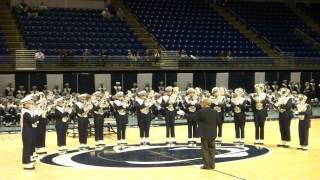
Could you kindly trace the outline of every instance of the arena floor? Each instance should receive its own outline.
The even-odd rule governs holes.
[[[122,179],[126,180],[137,179],[141,180],[145,179],[149,180],[162,179],[261,179],[300,179],[319,179],[320,175],[320,120],[313,120],[309,138],[310,150],[306,151],[295,150],[298,146],[298,131],[297,129],[298,121],[294,120],[291,126],[292,140],[290,149],[280,148],[276,146],[280,139],[280,135],[277,121],[272,121],[266,122],[265,147],[270,150],[268,153],[249,158],[245,157],[239,160],[222,162],[216,163],[216,170],[201,170],[199,163],[190,163],[167,167],[116,167],[73,167],[55,166],[36,161],[36,171],[28,171],[22,169],[21,158],[22,143],[20,134],[1,134],[0,163],[0,179],[6,180],[13,179],[78,179]],[[154,145],[165,142],[165,127],[151,127],[151,141]],[[224,125],[223,140],[226,144],[234,141],[234,128],[233,123],[228,123]],[[47,149],[49,154],[57,152],[56,141],[56,135],[54,131],[47,133]],[[129,128],[127,131],[127,142],[130,144],[139,144],[138,132],[138,128]],[[187,126],[176,126],[176,134],[178,143],[186,143]],[[246,123],[246,144],[252,144],[254,139],[254,126],[252,122]],[[70,150],[78,147],[78,138],[67,137],[67,144]],[[161,149],[157,154],[153,154],[155,161],[161,160],[171,155]],[[116,135],[105,135],[105,142],[110,146],[116,144]],[[200,153],[196,154],[182,153],[186,151],[181,151],[178,157],[187,158],[187,155],[200,157]],[[124,160],[127,158],[133,158],[130,155],[120,154],[117,160]],[[89,156],[96,157],[97,152],[93,150],[89,152]],[[91,136],[88,141],[91,146],[94,146],[94,140]],[[253,146],[247,146],[253,149],[260,149]],[[82,160],[90,162],[85,156]],[[149,154],[142,154],[145,158]],[[106,157],[108,157],[108,152],[106,152]],[[177,146],[176,150],[181,147]],[[154,153],[157,151],[149,151]]]

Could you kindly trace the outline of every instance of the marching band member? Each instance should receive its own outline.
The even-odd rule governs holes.
[[[12,83],[9,83],[5,90],[5,95],[8,96],[14,96],[14,92],[15,90],[12,85]]]
[[[137,83],[133,83],[131,90],[132,93],[135,94],[139,91],[138,90]]]
[[[36,117],[37,117],[39,121],[38,125],[36,129],[36,150],[37,154],[42,155],[40,154],[45,154],[47,153],[45,149],[46,130],[47,122],[47,113],[49,110],[48,108],[50,107],[45,97],[44,93],[41,92],[35,95],[39,98],[36,103],[36,110],[37,112]]]
[[[265,85],[263,84],[257,84],[253,87],[255,87],[255,92],[256,93],[252,94],[251,99],[252,109],[254,118],[255,130],[255,140],[254,144],[258,144],[263,145],[264,143],[264,128],[266,117],[268,116],[267,109],[267,96],[265,92],[264,93]]]
[[[55,108],[55,114],[56,122],[55,126],[57,135],[57,139],[58,151],[61,153],[65,153],[67,152],[66,143],[66,135],[68,127],[68,121],[67,123],[70,114],[72,113],[72,106],[68,106],[66,103],[66,102],[63,97],[59,97],[61,98],[56,99],[54,103],[55,103],[56,107]]]
[[[161,105],[164,110],[164,114],[166,125],[166,139],[167,137],[166,144],[169,146],[175,146],[176,143],[175,138],[175,121],[177,102],[177,96],[172,93],[173,89],[171,86],[169,86],[165,88],[165,92],[163,97],[162,95],[162,101]]]
[[[103,94],[106,92],[106,88],[104,86],[102,82],[97,90],[97,91],[101,91],[99,92]]]
[[[189,88],[187,90],[184,103],[185,103],[184,108],[185,106],[185,111],[187,115],[186,118],[187,118],[188,132],[188,145],[191,146],[196,146],[196,142],[195,138],[197,138],[197,132],[198,124],[196,120],[194,120],[194,118],[193,114],[195,114],[200,108],[200,106],[199,97],[195,95],[195,91],[194,88]]]
[[[224,121],[224,117],[225,105],[226,100],[223,94],[223,89],[218,87],[214,87],[211,92],[212,96],[211,97],[211,106],[214,110],[218,112],[219,116],[217,124],[218,130],[218,136],[216,140],[217,143],[220,144],[221,144],[222,140],[222,126]]]
[[[19,85],[19,89],[17,90],[16,94],[20,94],[24,97],[26,93],[25,89],[23,85]]]
[[[63,96],[70,95],[72,90],[71,89],[69,83],[65,83],[64,86],[63,91],[62,89],[62,94]]]
[[[32,162],[33,160],[32,156],[34,151],[34,146],[35,142],[34,136],[35,130],[34,130],[37,126],[37,122],[34,117],[32,111],[33,99],[32,95],[27,95],[26,97],[22,99],[20,103],[21,103],[23,107],[22,109],[21,120],[22,138],[23,144],[23,148],[22,161],[24,169],[28,170],[32,170],[36,168]]]
[[[82,94],[78,96],[78,100],[75,104],[75,108],[76,118],[78,122],[79,141],[80,144],[79,149],[81,150],[85,150],[89,148],[88,144],[87,146],[88,128],[89,121],[88,119],[88,115],[92,108],[92,104],[90,101],[90,96],[87,94]]]
[[[245,119],[246,121],[245,112],[245,106],[246,104],[245,99],[244,97],[245,93],[244,89],[240,88],[236,88],[233,93],[231,99],[231,107],[234,115],[234,119],[236,136],[235,144],[237,145],[244,146],[245,130]]]
[[[279,91],[280,96],[276,103],[275,102],[275,107],[277,107],[279,111],[279,124],[281,136],[282,143],[277,145],[279,147],[284,147],[288,148],[291,139],[290,134],[290,128],[291,120],[293,117],[293,112],[291,111],[292,105],[292,98],[290,98],[290,90],[286,88],[281,88]]]
[[[93,112],[94,122],[95,136],[96,148],[103,147],[105,144],[103,139],[104,139],[103,131],[104,125],[104,123],[105,113],[109,105],[108,100],[108,96],[105,95],[107,94],[103,94],[99,91],[98,91],[93,94],[93,102],[92,100],[93,106]]]
[[[140,145],[150,145],[149,136],[150,127],[153,114],[151,109],[153,105],[153,102],[151,98],[147,98],[147,93],[144,89],[143,91],[138,92],[138,96],[136,99],[136,104],[135,104],[137,112],[137,116],[138,124],[140,132]]]
[[[60,95],[62,91],[61,90],[58,85],[55,85],[54,89],[52,91],[55,96],[56,96]]]
[[[146,93],[150,93],[151,90],[152,92],[152,88],[151,88],[149,83],[146,83],[144,89],[146,92]]]
[[[31,92],[29,93],[35,95],[39,93],[38,89],[37,91],[37,87],[38,86],[34,85],[33,84]]]
[[[158,91],[161,95],[165,92],[165,88],[164,83],[165,82],[161,81],[160,80],[158,88]]]
[[[128,123],[128,111],[129,105],[128,101],[125,100],[123,91],[122,93],[120,90],[115,96],[116,96],[116,98],[113,102],[114,110],[114,116],[116,120],[117,128],[117,142],[118,146],[122,146],[126,144],[125,137],[126,139],[126,126]]]
[[[301,94],[298,95],[299,101],[299,102],[297,105],[297,112],[296,112],[299,118],[299,123],[298,127],[299,133],[299,142],[300,146],[298,149],[306,151],[307,149],[308,151],[308,143],[309,133],[309,129],[311,125],[310,120],[312,113],[312,109],[310,105],[306,103],[307,99],[307,98],[305,95]]]
[[[115,93],[117,93],[121,91],[122,91],[122,87],[120,82],[116,82],[116,85],[113,87],[115,91]]]

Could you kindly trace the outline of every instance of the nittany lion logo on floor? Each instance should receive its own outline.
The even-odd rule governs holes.
[[[85,152],[76,150],[68,151],[68,153],[61,155],[57,153],[48,155],[42,158],[40,162],[52,165],[70,167],[96,168],[99,167],[120,167],[127,168],[144,167],[142,168],[151,167],[161,167],[184,166],[198,165],[202,164],[201,151],[201,146],[193,147],[189,147],[185,144],[180,144],[173,147],[167,147],[167,146],[158,144],[145,147],[141,147],[137,145],[131,145],[121,150],[117,146],[113,147],[110,146],[106,147],[102,150],[90,150]],[[258,147],[251,145],[247,145],[244,147],[237,147],[232,144],[222,144],[222,146],[216,148],[216,163],[239,160],[257,157],[268,153],[269,149],[262,147]]]

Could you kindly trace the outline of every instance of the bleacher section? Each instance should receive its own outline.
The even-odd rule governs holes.
[[[260,35],[270,41],[273,46],[279,48],[282,52],[292,54],[298,57],[320,57],[320,52],[314,49],[309,45],[306,44],[303,40],[299,39],[295,33],[295,29],[299,29],[303,31],[309,30],[308,29],[301,19],[291,12],[285,4],[276,2],[231,2],[227,4],[227,9],[231,11],[240,19],[253,29]]]
[[[223,52],[231,51],[233,56],[240,57],[262,57],[266,55],[252,43],[247,40],[242,34],[227,22],[203,1],[191,0],[126,0],[125,3],[138,18],[155,37],[165,49],[170,51],[179,49],[184,50],[189,54],[197,56],[219,56],[222,50]]]
[[[320,23],[320,4],[318,3],[313,3],[309,5],[307,5],[303,3],[297,3],[298,8],[299,8],[305,12],[307,14],[317,20],[318,23]]]
[[[55,49],[71,49],[74,51],[74,55],[82,55],[83,49],[87,48],[92,50],[92,55],[98,55],[101,49],[107,49],[109,55],[127,55],[129,49],[133,49],[142,52],[146,49],[137,39],[133,32],[128,27],[125,23],[116,18],[109,21],[105,20],[101,17],[101,10],[80,9],[49,8],[46,12],[37,17],[28,16],[15,8],[15,14],[28,48],[31,49],[36,49],[41,48],[46,55],[57,55]]]
[[[3,32],[2,33],[0,28],[0,55],[9,55],[9,51],[6,43],[5,40]]]

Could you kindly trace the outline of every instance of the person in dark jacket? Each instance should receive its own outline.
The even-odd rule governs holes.
[[[198,121],[198,127],[197,131],[198,135],[201,139],[202,154],[203,162],[204,165],[200,168],[203,169],[214,169],[215,167],[215,140],[217,136],[217,122],[219,117],[218,112],[210,108],[210,100],[206,98],[201,100],[201,109],[195,114],[194,119],[194,120]]]

